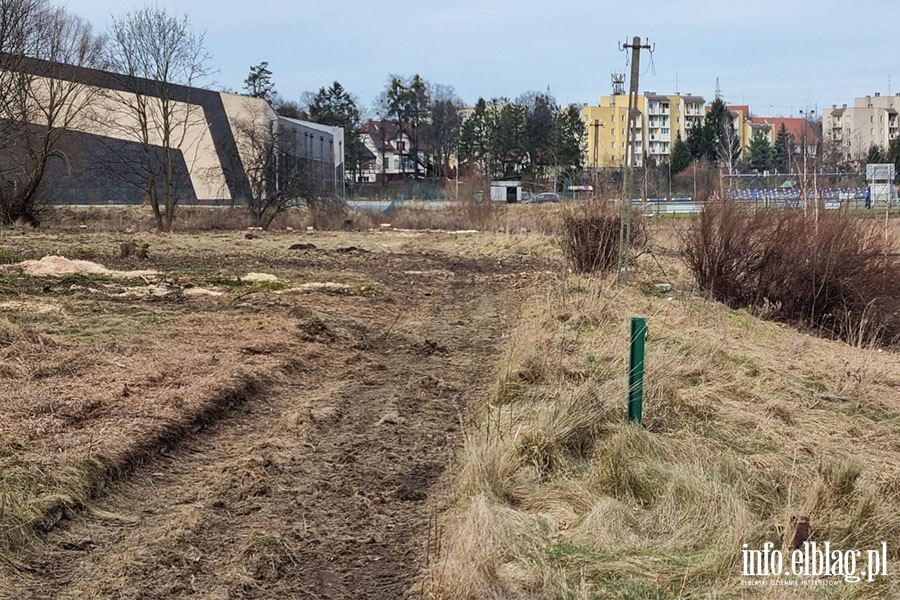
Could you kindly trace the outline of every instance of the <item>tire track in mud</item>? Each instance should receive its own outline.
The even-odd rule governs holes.
[[[0,598],[266,598],[404,598],[417,578],[428,528],[427,502],[459,441],[459,419],[468,401],[490,383],[502,333],[508,330],[521,293],[508,284],[510,275],[484,269],[457,277],[418,278],[416,287],[395,280],[391,303],[360,298],[305,299],[295,310],[308,341],[291,363],[296,367],[278,384],[128,476],[88,510],[65,522],[5,571],[0,583]]]

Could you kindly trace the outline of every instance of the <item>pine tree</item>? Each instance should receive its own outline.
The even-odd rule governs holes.
[[[692,154],[687,143],[683,139],[679,130],[673,145],[670,163],[672,174],[676,174],[682,171],[690,165],[692,158]]]
[[[773,167],[775,160],[775,150],[769,141],[767,136],[761,131],[757,129],[754,133],[748,146],[747,155],[747,161],[752,168],[759,170],[768,170]]]
[[[793,136],[787,132],[784,122],[782,122],[776,137],[776,141],[774,146],[775,154],[775,166],[780,172],[787,173],[790,171],[790,159],[793,146]]]
[[[895,183],[900,182],[900,138],[896,138],[889,143],[887,161],[895,165]]]
[[[581,170],[586,142],[586,131],[585,124],[581,117],[581,112],[578,105],[573,104],[558,112],[556,118],[556,153],[559,167],[572,171]]]
[[[353,97],[337,80],[329,88],[321,87],[308,106],[308,117],[310,121],[330,126],[343,128],[345,141],[344,150],[346,163],[355,174],[365,154],[365,148],[359,137],[359,130],[361,126],[360,112]]]
[[[719,143],[724,131],[725,125],[730,125],[730,121],[727,107],[722,99],[717,98],[712,104],[706,116],[702,129],[702,148],[703,154],[711,163],[718,164],[721,152],[720,153]]]
[[[705,154],[703,135],[704,130],[703,126],[699,124],[695,124],[695,125],[687,129],[687,138],[686,142],[691,158],[697,160],[703,158]]]
[[[886,154],[884,150],[880,145],[872,144],[869,149],[867,153],[866,160],[866,164],[881,164],[886,162]]]
[[[248,76],[244,81],[244,89],[250,97],[261,98],[271,103],[276,95],[274,85],[272,81],[272,72],[268,67],[268,62],[264,61],[258,65],[250,67],[250,72]]]

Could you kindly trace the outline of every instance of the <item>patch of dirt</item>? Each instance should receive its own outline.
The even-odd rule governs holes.
[[[279,281],[279,278],[273,274],[265,273],[260,273],[252,272],[241,277],[241,280],[245,282],[255,283],[260,282],[275,282]]]
[[[325,268],[379,282],[373,295],[256,293],[239,301],[218,300],[204,309],[203,303],[162,306],[192,323],[178,339],[181,358],[194,345],[205,363],[222,372],[218,343],[229,347],[228,361],[250,360],[271,366],[270,385],[224,411],[219,419],[194,430],[150,456],[129,475],[106,488],[85,510],[60,512],[62,518],[50,532],[0,570],[0,598],[242,598],[393,599],[411,597],[422,566],[439,479],[461,442],[459,423],[470,399],[486,392],[518,305],[534,283],[533,268],[525,259],[472,259],[438,254],[365,252],[309,253],[301,265],[286,251],[272,258],[222,257],[236,268],[270,268],[307,282]],[[104,386],[114,393],[118,418],[127,419],[130,400],[152,401],[144,390],[155,384],[169,403],[179,399],[179,387],[169,387],[165,365],[179,359],[163,356],[144,377],[140,353],[131,348],[126,369],[110,373]],[[88,393],[79,414],[84,423],[110,413],[112,398],[91,407]],[[105,311],[130,309],[109,300],[97,300]],[[68,413],[52,406],[44,412],[56,422]],[[161,256],[171,264],[190,264],[188,256]],[[166,352],[160,341],[153,343],[154,356]]]
[[[62,312],[62,308],[58,305],[35,301],[20,301],[13,300],[9,301],[0,302],[0,310],[5,310],[29,313],[40,315],[57,314]]]
[[[297,293],[317,291],[334,292],[349,292],[353,290],[353,287],[345,284],[334,282],[308,282],[295,287],[283,290],[283,293]]]

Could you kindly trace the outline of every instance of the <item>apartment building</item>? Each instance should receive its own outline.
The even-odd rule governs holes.
[[[870,147],[876,145],[886,149],[891,142],[900,136],[900,93],[892,96],[882,96],[877,92],[872,96],[858,97],[850,108],[846,104],[839,108],[835,105],[822,111],[823,136],[825,141],[840,149],[841,156],[846,160],[863,160]]]
[[[685,139],[689,127],[702,123],[705,115],[705,101],[702,97],[689,95],[660,95],[654,92],[647,92],[637,97],[637,104],[634,108],[634,137],[635,153],[634,166],[643,166],[649,159],[657,163],[668,161],[678,133]],[[628,148],[628,94],[621,93],[601,97],[597,106],[584,106],[581,112],[586,125],[587,140],[584,165],[588,168],[618,167],[625,165]]]

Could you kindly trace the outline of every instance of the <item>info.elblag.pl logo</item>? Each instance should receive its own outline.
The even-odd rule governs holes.
[[[871,582],[888,575],[887,554],[887,542],[882,542],[880,548],[867,550],[844,550],[833,548],[830,542],[805,541],[801,547],[787,554],[775,548],[775,543],[766,542],[761,550],[750,549],[747,543],[743,545],[742,558],[743,565],[742,576],[742,585],[766,585],[770,583],[771,578],[781,578],[781,585],[807,585],[811,583],[808,579],[842,578],[846,583]]]

